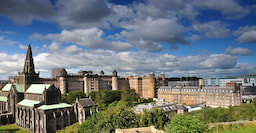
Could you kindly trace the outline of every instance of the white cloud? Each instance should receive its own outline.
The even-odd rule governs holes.
[[[13,76],[17,75],[18,71],[23,69],[24,59],[25,56],[21,54],[9,55],[5,53],[0,53],[0,79],[8,79],[8,76]]]
[[[235,0],[202,0],[204,1],[199,0],[196,0],[192,1],[194,5],[204,9],[213,10],[215,10],[221,12],[222,14],[228,18],[239,18],[244,16],[248,14],[249,12],[249,10],[247,8],[243,7]]]
[[[164,42],[170,44],[170,45],[181,44],[185,44],[189,43],[185,40],[183,33],[184,26],[183,28],[183,26],[176,23],[175,20],[167,19],[158,19],[154,20],[151,18],[147,18],[147,20],[145,21],[139,21],[135,24],[130,24],[125,26],[127,30],[128,31],[122,31],[121,34],[127,38],[128,42],[130,42],[136,45],[138,49],[142,49],[150,51],[159,51],[163,48],[162,47],[160,43]]]
[[[203,34],[203,36],[204,36],[208,38],[224,38],[228,36],[228,34],[230,31],[231,30],[227,29],[227,25],[225,24],[223,24],[219,21],[209,21],[211,22],[201,23],[196,23],[192,25],[193,29]]]
[[[113,41],[105,41],[103,38],[104,32],[101,30],[95,27],[87,29],[63,30],[62,29],[61,33],[51,34],[49,34],[45,36],[41,35],[42,34],[35,33],[30,36],[31,39],[40,40],[42,40],[47,39],[52,40],[53,43],[48,47],[52,50],[57,50],[63,42],[64,43],[70,43],[79,45],[84,47],[96,49],[107,49],[119,51],[124,51],[132,48],[133,46],[130,44],[125,42]]]
[[[13,45],[19,43],[17,41],[13,41],[11,40],[5,39],[5,36],[0,36],[0,45]]]
[[[27,46],[20,44],[19,43],[19,48],[23,50],[27,50]]]
[[[238,43],[255,43],[256,41],[256,25],[251,25],[253,26],[244,26],[240,27],[235,31],[233,33],[234,36],[238,36],[238,39],[236,39],[240,42]]]
[[[242,43],[255,43],[256,41],[256,30],[253,30],[245,32],[238,38],[238,40],[241,44]]]
[[[192,56],[176,56],[169,54],[153,54],[149,52],[142,51],[138,52],[125,51],[121,52],[117,52],[110,50],[83,50],[75,45],[65,47],[60,45],[59,49],[52,51],[40,53],[34,56],[36,71],[41,71],[42,76],[49,76],[49,69],[57,67],[64,68],[72,70],[78,70],[83,69],[88,70],[92,70],[97,74],[100,70],[104,70],[106,74],[110,73],[115,69],[117,69],[119,74],[123,76],[134,75],[147,75],[151,72],[159,73],[164,72],[168,77],[183,76],[202,76],[230,74],[246,73],[255,70],[256,66],[255,65],[243,64],[238,63],[238,57],[236,56],[221,54],[202,55]],[[6,79],[10,75],[17,75],[17,71],[22,71],[24,62],[25,54],[21,55],[8,55],[4,53],[0,53],[0,79]]]
[[[0,15],[5,16],[9,18],[18,24],[28,24],[32,23],[33,20],[42,20],[46,21],[53,16],[55,12],[54,11],[53,7],[50,2],[51,1],[45,0],[39,0],[31,2],[30,0],[1,0],[0,9]]]
[[[226,50],[226,53],[230,55],[237,56],[242,56],[253,55],[254,54],[252,50],[250,50],[247,48],[240,48],[242,47],[232,49],[232,47],[228,47]]]
[[[63,0],[57,2],[58,12],[58,16],[56,20],[63,28],[79,28],[83,27],[83,28],[95,26],[104,26],[102,25],[108,26],[107,22],[103,21],[102,19],[107,17],[108,16],[112,13],[112,9],[110,9],[105,1],[99,0]]]

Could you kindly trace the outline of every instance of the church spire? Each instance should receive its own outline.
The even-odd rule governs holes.
[[[34,66],[33,58],[32,54],[31,45],[29,44],[27,51],[25,62],[24,66],[23,73],[30,73],[34,74],[35,73]]]
[[[32,58],[32,53],[31,46],[30,43],[27,50],[26,59],[27,60],[29,59]]]

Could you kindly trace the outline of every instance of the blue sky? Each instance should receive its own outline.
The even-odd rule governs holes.
[[[10,76],[17,75],[17,71],[22,71],[27,47],[29,43],[31,44],[35,63],[36,71],[40,71],[41,77],[49,77],[50,69],[58,67],[65,68],[71,73],[75,73],[80,70],[92,70],[95,74],[104,69],[106,74],[110,74],[115,68],[120,76],[137,75],[148,75],[151,71],[159,75],[162,71],[169,77],[194,76],[203,77],[230,76],[245,74],[256,74],[256,0],[192,0],[188,1],[182,0],[129,0],[125,1],[113,0],[53,0],[49,1],[45,0],[39,0],[31,2],[30,0],[0,0],[0,79],[6,79]]]

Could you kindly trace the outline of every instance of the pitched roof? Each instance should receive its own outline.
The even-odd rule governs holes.
[[[23,93],[23,90],[21,85],[19,84],[6,84],[2,90],[3,91],[10,91],[11,87],[13,86],[15,90],[19,93]]]
[[[31,85],[30,86],[27,90],[26,93],[27,93],[42,94],[45,88],[46,89],[47,89],[52,85],[48,84],[33,84]]]
[[[59,104],[45,105],[43,105],[37,108],[37,109],[46,110],[56,109],[61,108],[72,107],[72,105],[65,103],[59,103]]]
[[[93,100],[89,98],[81,98],[77,100],[79,101],[78,102],[84,107],[96,106],[95,105],[95,104]]]
[[[6,84],[2,89],[2,91],[10,91],[12,84]]]
[[[7,102],[7,97],[1,96],[0,97],[0,101]]]
[[[30,107],[34,107],[35,104],[39,104],[41,102],[39,101],[32,100],[26,99],[23,100],[17,104],[20,105]]]

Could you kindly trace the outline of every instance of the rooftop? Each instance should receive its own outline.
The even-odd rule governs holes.
[[[15,90],[19,93],[23,93],[23,90],[21,85],[19,84],[7,84],[3,87],[2,91],[10,91],[11,87],[13,86]]]
[[[39,104],[41,102],[39,101],[31,100],[25,99],[18,103],[18,105],[20,105],[30,107],[34,107],[35,104]]]
[[[0,101],[5,102],[7,102],[7,97],[1,96],[0,97]]]
[[[51,85],[49,84],[34,84],[30,85],[31,86],[27,89],[26,93],[27,93],[42,94],[44,90],[49,88]]]
[[[177,110],[177,108],[175,104],[174,103],[164,102],[159,102],[155,103],[142,104],[135,106],[134,109],[136,112],[143,112],[144,109],[148,110],[146,111],[151,111],[155,108],[163,109],[165,113],[166,112],[173,111],[173,110]]]
[[[84,107],[96,106],[95,105],[95,104],[93,100],[89,98],[81,98],[77,100],[79,101],[78,102]]]
[[[61,103],[57,104],[47,105],[43,105],[39,107],[37,108],[43,110],[48,110],[61,108],[72,107],[72,105],[65,103]]]

